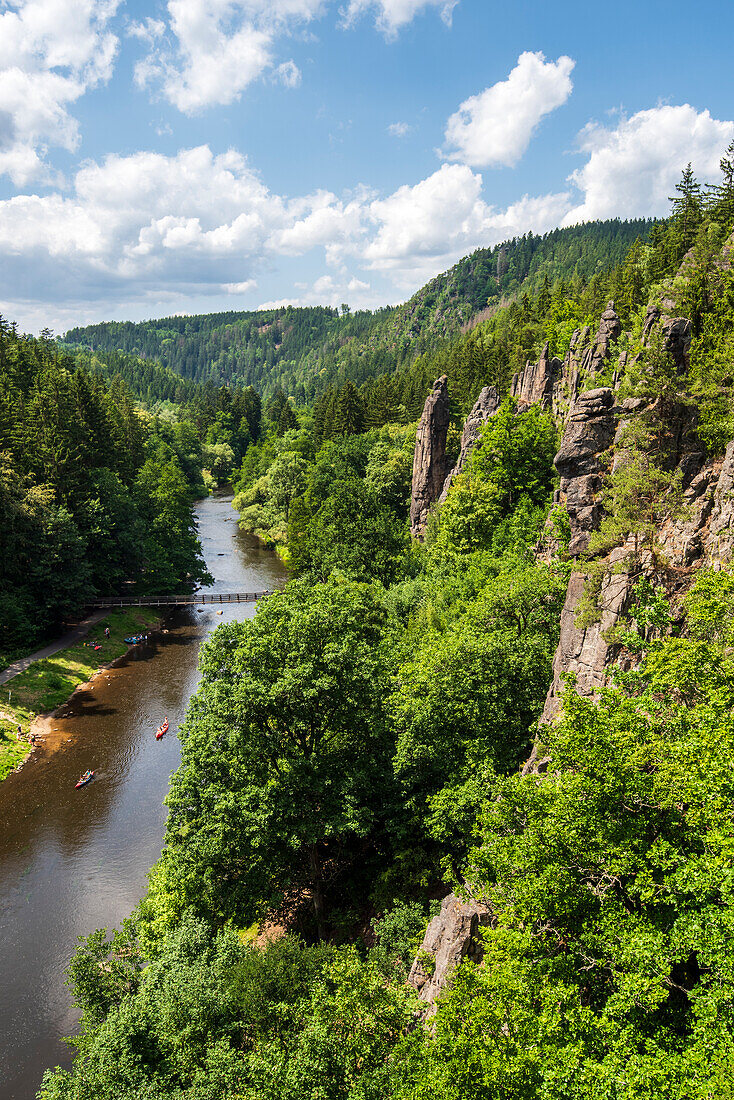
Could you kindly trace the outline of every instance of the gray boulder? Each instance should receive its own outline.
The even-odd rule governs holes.
[[[481,962],[484,950],[478,936],[479,928],[489,926],[491,922],[491,909],[485,904],[474,900],[465,902],[453,894],[443,899],[440,912],[428,925],[422,945],[410,971],[409,982],[418,992],[420,998],[431,1006],[450,983],[452,973],[464,958],[469,958],[476,962]]]

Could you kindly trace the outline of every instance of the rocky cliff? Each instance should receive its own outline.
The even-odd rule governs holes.
[[[446,375],[434,381],[433,389],[427,400],[417,429],[412,476],[412,489],[410,513],[411,535],[421,540],[424,536],[430,509],[440,496],[447,474],[446,443],[449,424],[449,397]]]
[[[445,500],[453,480],[461,474],[466,467],[471,454],[481,438],[481,430],[483,426],[498,410],[501,400],[498,390],[493,386],[487,386],[482,389],[479,396],[467,418],[463,429],[459,456],[455,465],[447,475],[439,499],[439,504]]]
[[[491,911],[486,904],[472,900],[466,901],[450,893],[443,901],[438,915],[429,923],[421,947],[410,971],[409,982],[418,992],[420,999],[432,1007],[441,992],[449,984],[452,972],[465,957],[475,962],[482,962],[483,950],[478,930],[491,924]]]
[[[707,458],[697,436],[698,410],[687,391],[692,331],[690,319],[675,314],[675,302],[665,300],[648,308],[638,349],[629,365],[645,372],[648,352],[662,347],[674,367],[672,392],[654,397],[620,397],[620,381],[629,362],[625,351],[615,359],[617,343],[624,334],[613,302],[608,303],[594,336],[589,326],[574,332],[564,362],[550,356],[547,344],[536,364],[530,364],[512,380],[511,391],[521,409],[535,403],[552,411],[563,437],[554,460],[560,479],[555,501],[568,512],[570,527],[569,553],[573,563],[560,623],[560,636],[553,664],[553,676],[540,722],[540,734],[523,772],[543,773],[551,762],[543,746],[543,728],[557,718],[565,673],[573,675],[577,692],[592,697],[607,683],[612,666],[626,653],[615,640],[614,628],[628,610],[641,574],[663,584],[675,607],[690,587],[696,570],[705,566],[720,567],[734,561],[734,442],[730,443],[723,458]],[[656,530],[656,550],[641,549],[632,536],[593,562],[598,582],[597,613],[592,621],[578,614],[590,566],[590,539],[602,520],[601,490],[608,475],[626,461],[629,433],[638,417],[656,423],[656,462],[677,474],[684,504]],[[431,1004],[450,980],[451,969],[465,957],[481,959],[478,930],[491,916],[479,902],[462,902],[451,894],[427,931],[422,949],[409,978],[424,1000]],[[465,427],[465,439],[478,439],[482,406],[481,396]],[[722,251],[722,264],[734,261],[734,235]],[[448,477],[442,499],[452,482]]]

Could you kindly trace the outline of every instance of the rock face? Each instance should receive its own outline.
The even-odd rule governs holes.
[[[446,477],[439,499],[440,504],[445,500],[453,480],[461,474],[465,468],[471,453],[479,441],[482,427],[497,411],[501,402],[500,396],[495,386],[488,386],[483,388],[466,420],[462,434],[460,453],[456,464]]]
[[[551,409],[558,420],[565,420],[580,391],[608,362],[614,343],[622,333],[622,327],[613,302],[609,302],[601,318],[596,334],[592,339],[590,326],[573,331],[568,352],[563,362],[550,356],[547,342],[537,364],[528,363],[521,373],[514,376],[511,385],[511,394],[517,398],[520,405],[539,404],[545,409]]]
[[[587,375],[591,375],[602,369],[610,354],[612,343],[618,339],[622,332],[622,326],[614,307],[614,302],[610,301],[601,318],[595,340],[586,350],[582,362],[582,372]]]
[[[628,551],[621,547],[613,551],[609,560],[609,568],[603,578],[598,602],[602,610],[600,620],[583,629],[576,624],[576,614],[586,580],[585,572],[575,572],[571,575],[562,612],[560,637],[553,664],[553,680],[548,692],[540,723],[551,722],[558,712],[560,695],[563,685],[560,676],[567,673],[575,675],[578,693],[584,695],[594,695],[604,686],[608,668],[618,648],[608,643],[605,636],[629,606],[633,584],[628,573],[620,567]],[[539,761],[536,766],[527,770],[539,770]]]
[[[511,395],[517,398],[520,405],[538,404],[545,409],[550,408],[553,400],[554,387],[561,375],[563,364],[558,358],[551,358],[549,352],[549,345],[547,341],[537,364],[528,363],[522,372],[513,376],[511,387]]]
[[[665,349],[671,356],[679,374],[683,374],[688,370],[690,363],[689,355],[692,338],[692,327],[690,319],[682,317],[671,317],[663,314],[661,308],[655,305],[650,305],[647,310],[643,328],[643,340],[648,341],[655,325],[659,325],[663,335]]]
[[[611,389],[605,387],[582,393],[573,404],[564,433],[560,449],[554,460],[561,478],[560,489],[561,500],[565,501],[571,524],[571,540],[569,551],[575,557],[587,548],[591,534],[599,520],[598,492],[601,487],[602,469],[598,456],[609,448],[615,437],[614,398]]]
[[[418,539],[423,539],[430,509],[440,496],[446,476],[446,442],[449,423],[449,398],[446,375],[434,381],[432,393],[427,398],[417,431],[413,465],[411,506],[410,510],[411,534]]]
[[[480,927],[491,924],[491,911],[487,905],[475,901],[465,902],[452,893],[443,899],[440,912],[428,925],[422,945],[410,971],[409,982],[418,991],[419,997],[429,1005],[433,1005],[437,998],[449,983],[451,974],[463,959],[468,957],[479,963],[483,956],[483,950],[477,934]]]
[[[730,443],[727,448],[715,488],[710,497],[711,511],[708,533],[708,557],[714,562],[730,561],[734,553],[734,443]],[[704,515],[702,525],[707,521]]]

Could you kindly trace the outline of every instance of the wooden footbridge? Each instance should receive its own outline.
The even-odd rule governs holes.
[[[225,593],[194,593],[176,596],[113,596],[101,598],[91,601],[90,606],[95,608],[181,606],[197,606],[255,602],[272,594],[272,590],[265,591]]]

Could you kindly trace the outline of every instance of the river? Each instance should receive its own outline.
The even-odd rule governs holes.
[[[135,647],[121,666],[96,679],[70,717],[54,723],[71,740],[61,749],[29,764],[0,785],[0,1100],[33,1100],[46,1067],[70,1064],[70,1052],[61,1039],[75,1030],[76,1017],[65,982],[65,970],[78,938],[98,928],[117,926],[145,892],[147,872],[160,854],[166,815],[163,803],[171,775],[181,760],[176,731],[198,682],[197,661],[201,641],[220,623],[253,616],[255,604],[225,605],[222,613],[177,609],[166,625],[169,630],[144,647]],[[280,587],[285,581],[285,569],[276,555],[262,548],[255,538],[239,532],[229,498],[213,497],[196,505],[199,533],[208,569],[216,579],[211,591],[264,590]],[[97,770],[95,780],[83,790],[74,790],[75,779],[88,767]],[[153,731],[167,713],[172,730],[158,743]]]

